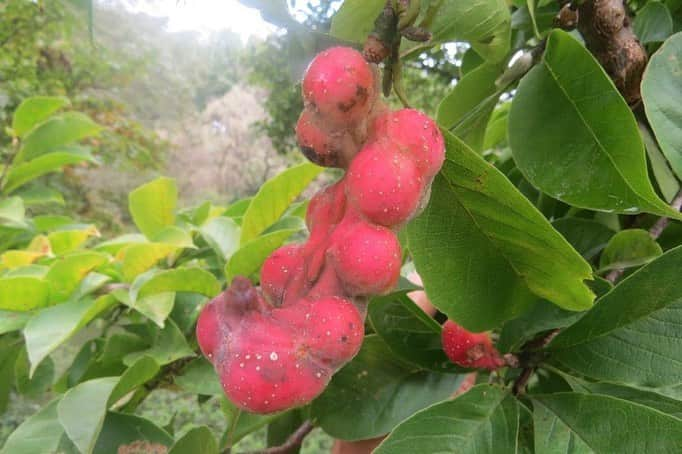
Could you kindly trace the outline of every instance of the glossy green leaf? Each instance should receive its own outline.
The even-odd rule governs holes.
[[[139,230],[150,239],[160,232],[163,228],[174,224],[175,220],[175,212],[177,205],[178,192],[175,180],[165,177],[160,177],[133,190],[129,195],[129,210],[134,221]]]
[[[654,1],[648,2],[636,14],[633,25],[635,33],[641,43],[646,44],[654,42],[661,42],[667,39],[673,32],[673,21],[669,10],[663,2]]]
[[[20,330],[25,326],[28,321],[32,316],[32,314],[27,312],[23,312],[0,310],[0,335],[10,332]]]
[[[682,32],[678,32],[667,40],[651,58],[644,74],[641,88],[643,101],[647,116],[663,153],[667,159],[678,178],[682,179],[682,79],[680,75],[682,71]]]
[[[312,414],[324,430],[333,437],[353,440],[375,437],[391,431],[397,424],[417,411],[452,394],[462,380],[462,376],[429,372],[417,369],[397,359],[381,339],[375,336],[367,336],[359,353],[351,362],[335,375],[325,392],[312,403]]]
[[[648,126],[644,125],[640,122],[639,127],[651,165],[651,169],[660,192],[665,200],[670,203],[674,198],[680,189],[680,182],[675,175],[660,148]]]
[[[185,337],[174,322],[171,320],[167,320],[164,327],[155,331],[154,339],[150,348],[142,351],[130,353],[123,358],[124,364],[131,365],[144,356],[148,356],[154,359],[160,365],[165,365],[178,359],[190,356],[194,356],[194,352],[189,346]]]
[[[81,140],[98,134],[101,128],[98,124],[94,122],[87,116],[78,112],[69,112],[62,114],[53,116],[35,128],[25,135],[22,146],[19,151],[14,160],[15,164],[28,161],[38,157],[58,150],[64,146],[69,145]]]
[[[154,242],[168,244],[181,248],[185,248],[196,249],[191,234],[186,230],[176,226],[171,225],[163,228],[156,234],[152,237],[151,241]]]
[[[49,299],[49,288],[48,283],[41,279],[33,277],[23,276],[0,278],[0,309],[14,311],[27,311],[47,306]]]
[[[77,300],[44,309],[38,312],[29,321],[24,329],[24,335],[31,367],[31,375],[44,358],[99,314],[112,306],[116,301],[109,294],[96,299]]]
[[[82,454],[88,454],[93,451],[99,433],[103,425],[108,405],[109,397],[118,381],[118,377],[105,377],[84,382],[69,390],[63,397],[57,406],[59,421],[70,439]],[[87,414],[87,418],[82,417]]]
[[[488,60],[496,62],[501,60],[506,56],[510,46],[511,22],[509,7],[504,0],[475,0],[471,1],[451,0],[443,0],[436,11],[430,24],[423,24],[433,33],[432,44],[454,41],[468,41],[479,55]]]
[[[517,454],[517,436],[519,428],[520,409],[518,404],[508,391],[496,386],[486,385],[478,385],[455,399],[439,403],[416,413],[396,427],[373,453],[380,454],[410,454],[418,452],[438,453]]]
[[[585,394],[565,392],[546,395],[534,395],[532,398],[536,411],[534,419],[538,430],[553,428],[551,432],[535,432],[541,439],[538,447],[543,448],[542,437],[553,436],[552,451],[536,451],[544,452],[581,453],[588,452],[607,453],[640,454],[645,452],[672,453],[679,451],[679,441],[682,437],[682,419],[678,419],[644,406],[617,398],[595,394]],[[618,415],[616,424],[601,424],[609,421],[614,422],[614,415]]]
[[[675,217],[681,217],[656,195],[648,178],[644,147],[632,112],[600,65],[584,46],[566,32],[555,30],[549,36],[541,63],[535,66],[521,81],[513,101],[509,118],[509,140],[516,164],[531,184],[552,197],[578,207],[621,213],[635,214],[641,211]]]
[[[450,93],[439,104],[436,118],[438,123],[444,128],[449,130],[476,151],[481,151],[487,123],[500,95],[495,81],[500,74],[503,66],[499,64],[484,63],[460,79]]]
[[[12,166],[8,172],[3,189],[3,193],[10,193],[25,184],[39,177],[48,173],[60,170],[63,166],[75,164],[82,162],[96,162],[96,158],[91,153],[89,148],[75,145],[73,146],[64,146],[50,153],[44,154],[29,161]]]
[[[239,247],[240,227],[232,218],[226,217],[217,217],[210,220],[200,227],[200,233],[206,241],[216,252],[224,260],[228,260]]]
[[[60,399],[55,399],[49,403],[39,411],[22,422],[20,426],[11,433],[2,449],[0,454],[52,454],[56,451],[64,431],[57,417],[57,406]]]
[[[36,369],[32,376],[30,376],[30,365],[27,353],[25,348],[22,348],[16,359],[14,366],[14,374],[16,391],[33,399],[39,397],[48,390],[53,383],[55,378],[55,365],[51,358],[47,357]]]
[[[613,269],[620,269],[638,266],[645,264],[662,254],[662,249],[646,230],[638,229],[628,229],[617,233],[611,239],[601,254],[599,266],[601,271]]]
[[[593,308],[576,323],[559,334],[549,346],[552,351],[551,359],[558,367],[597,379],[645,387],[659,387],[682,382],[682,332],[677,328],[682,322],[682,288],[679,284],[679,271],[682,267],[682,247],[678,247],[667,252],[625,279],[610,292],[600,298]]]
[[[123,289],[118,289],[111,293],[119,302],[135,310],[152,321],[162,329],[165,325],[165,321],[173,309],[175,298],[175,292],[164,292],[153,294],[143,298],[136,298],[135,294],[142,285],[152,277],[150,273],[141,274],[131,285],[131,291],[127,292]]]
[[[163,292],[190,292],[212,297],[219,293],[220,289],[220,285],[216,278],[209,272],[199,268],[177,268],[177,269],[161,271],[157,273],[141,286],[135,297],[139,299],[147,297],[151,295]]]
[[[559,418],[544,406],[540,405],[536,405],[533,412],[533,418],[535,437],[535,442],[534,447],[536,452],[550,454],[594,454],[595,452],[574,432]]]
[[[60,230],[52,232],[47,235],[52,251],[56,255],[62,255],[73,251],[80,248],[89,238],[101,235],[94,225],[87,225],[79,228],[75,228],[66,230]]]
[[[451,318],[473,331],[483,331],[497,326],[518,314],[539,296],[568,310],[581,310],[591,306],[593,295],[582,280],[591,278],[591,268],[542,215],[497,169],[487,163],[452,135],[446,133],[447,160],[433,184],[430,202],[424,212],[407,226],[409,247],[432,303]]]
[[[18,197],[11,197],[0,200],[0,225],[2,225],[13,228],[26,228],[27,224],[24,222],[25,212],[24,204],[22,199]]]
[[[271,233],[265,234],[245,244],[232,255],[225,268],[228,283],[237,275],[250,276],[257,272],[266,258],[276,249],[280,247],[288,238],[299,230],[286,229],[288,230],[279,230]]]
[[[32,186],[27,188],[23,188],[14,194],[21,198],[27,207],[40,205],[55,204],[63,206],[65,202],[63,195],[55,189],[43,186]]]
[[[26,99],[17,107],[14,113],[12,125],[13,132],[19,137],[22,137],[35,126],[63,107],[70,105],[69,99],[63,97],[41,96],[35,96]]]
[[[310,163],[305,163],[287,169],[262,185],[258,192],[251,201],[244,215],[241,226],[240,244],[243,246],[248,242],[254,239],[261,233],[280,218],[289,206],[301,193],[308,185],[323,169]]]
[[[144,235],[135,233],[136,234],[124,234],[103,242],[99,243],[93,247],[93,249],[105,252],[114,255],[118,254],[124,247],[134,244],[146,243],[147,239]]]
[[[203,395],[222,395],[224,391],[219,381],[218,376],[212,364],[203,357],[192,361],[184,370],[181,375],[176,376],[174,381],[180,388],[187,392]]]
[[[332,18],[331,25],[330,34],[334,37],[348,42],[363,43],[374,27],[374,22],[382,11],[385,5],[385,0],[346,0]]]
[[[609,240],[616,232],[607,227],[601,223],[590,219],[576,218],[562,218],[552,222],[552,226],[564,236],[567,240],[585,259],[590,260],[599,254],[606,246]]]
[[[82,252],[76,252],[62,257],[58,257],[51,266],[45,277],[50,287],[50,303],[55,303],[65,301],[78,286],[85,276],[95,268],[107,262],[108,258],[105,254],[92,251],[84,251]]]
[[[463,371],[449,360],[443,350],[441,339],[441,326],[421,309],[403,292],[373,298],[368,306],[368,316],[375,331],[384,341],[389,349],[398,357],[419,367],[437,372],[444,372]]]
[[[132,281],[135,277],[151,268],[161,260],[178,250],[176,246],[168,244],[158,243],[141,243],[137,244],[133,243],[120,250],[117,256],[123,260],[122,269],[124,280],[128,282]]]
[[[644,390],[613,383],[601,382],[581,382],[579,386],[581,392],[587,392],[597,394],[607,395],[632,402],[657,410],[675,417],[682,420],[682,401],[671,398],[653,391]]]
[[[120,448],[130,445],[137,442],[137,446],[142,442],[148,443],[158,450],[161,447],[169,447],[173,442],[172,437],[164,430],[156,425],[151,421],[145,418],[126,413],[109,412],[107,413],[93,452],[95,454],[109,454],[118,452]]]
[[[201,426],[189,430],[183,437],[176,441],[168,452],[168,454],[218,454],[219,452],[217,441],[209,428],[205,426]]]

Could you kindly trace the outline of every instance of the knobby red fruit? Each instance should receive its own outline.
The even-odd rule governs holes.
[[[452,362],[463,367],[485,369],[493,370],[502,367],[505,363],[499,353],[492,344],[490,337],[487,333],[473,333],[467,330],[450,320],[443,325],[442,334],[442,342],[444,351]]]
[[[347,292],[352,295],[363,295],[382,294],[387,292],[393,288],[397,282],[400,274],[401,258],[401,251],[400,244],[395,233],[385,227],[374,225],[361,220],[341,224],[336,231],[328,252],[328,256]]]
[[[360,348],[364,334],[363,317],[351,301],[340,297],[328,297],[317,300],[303,299],[294,305],[278,308],[268,305],[245,278],[236,277],[231,288],[211,301],[202,312],[197,328],[197,339],[202,350],[215,366],[226,394],[237,405],[247,410],[262,413],[270,413],[305,404],[314,398],[324,389],[335,370],[354,356]],[[219,342],[212,336],[204,335],[208,328],[219,334]]]
[[[333,47],[322,52],[313,59],[307,70],[302,83],[303,100],[314,107],[331,122],[339,124],[347,124],[356,122],[367,116],[377,95],[373,70],[358,51],[347,47]]]
[[[346,178],[346,185],[349,202],[353,204],[366,218],[375,223],[386,226],[394,226],[402,224],[414,214],[420,202],[425,186],[425,181],[421,173],[410,156],[400,152],[386,141],[377,141],[366,145],[355,158],[350,165]]]
[[[308,68],[302,84],[305,106],[296,128],[298,143],[308,159],[320,165],[348,169],[347,176],[312,197],[306,213],[306,224],[311,233],[305,244],[284,246],[271,253],[260,271],[260,292],[246,278],[236,277],[229,288],[203,308],[197,323],[197,339],[202,351],[215,367],[227,396],[238,406],[252,412],[269,413],[307,404],[322,392],[333,374],[356,355],[362,343],[368,295],[388,293],[398,282],[402,260],[396,229],[418,213],[428,197],[431,181],[444,161],[444,143],[436,124],[420,112],[408,109],[391,112],[378,99],[374,69],[352,48],[335,47],[319,54]],[[485,354],[473,361],[470,367],[485,367],[493,359]],[[474,346],[467,351],[471,357],[479,347]]]
[[[414,109],[401,109],[397,111],[384,113],[375,118],[370,139],[386,140],[390,141],[391,145],[412,157],[416,165],[423,173],[424,178],[430,179],[440,170],[445,158],[445,148],[443,136],[435,122],[422,112]]]

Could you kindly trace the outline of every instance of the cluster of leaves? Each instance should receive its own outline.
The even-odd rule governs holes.
[[[440,324],[423,314],[406,295],[409,285],[370,301],[366,339],[358,356],[334,376],[328,389],[308,407],[266,417],[240,412],[224,398],[212,367],[198,355],[193,330],[199,308],[238,273],[258,280],[258,269],[271,250],[305,234],[305,202],[295,202],[302,191],[323,170],[308,163],[291,168],[264,184],[255,196],[224,207],[209,203],[179,211],[174,181],[161,177],[134,190],[129,197],[129,211],[139,233],[101,240],[94,229],[61,217],[25,215],[29,197],[16,182],[60,167],[48,160],[85,151],[73,144],[96,132],[97,125],[78,113],[57,113],[65,101],[53,98],[30,98],[16,110],[12,128],[15,157],[3,178],[0,310],[0,404],[6,405],[8,393],[40,394],[51,389],[53,400],[17,428],[4,445],[2,453],[71,452],[115,452],[118,447],[160,449],[175,453],[216,453],[267,424],[270,444],[281,443],[303,420],[311,420],[334,437],[355,441],[389,434],[376,453],[450,452],[677,452],[682,434],[682,345],[679,274],[682,263],[682,215],[667,204],[679,192],[682,88],[679,73],[682,38],[675,24],[647,44],[653,53],[642,84],[644,115],[637,119],[602,68],[574,35],[550,27],[558,8],[555,2],[475,0],[422,1],[417,23],[433,33],[432,46],[463,40],[472,46],[462,58],[461,78],[440,103],[436,117],[446,137],[447,158],[424,212],[407,226],[403,241],[409,266],[415,265],[433,304],[446,316],[474,331],[494,330],[498,349],[515,354],[521,364],[491,374],[478,372],[478,385],[456,399],[449,398],[467,373],[448,362],[440,346]],[[134,413],[152,388],[171,385],[222,403],[228,428],[216,435],[205,426],[175,435]],[[330,36],[362,43],[384,1],[345,1],[332,20]],[[79,353],[63,375],[55,376],[51,353],[87,326],[98,334],[81,341]],[[542,42],[543,56],[524,77],[509,77],[508,61],[516,51]],[[641,2],[635,6],[641,34],[650,29],[649,9],[680,10],[676,2]],[[287,2],[259,2],[266,17],[281,17]],[[647,231],[663,215],[671,220],[662,236]],[[603,279],[613,270],[624,270],[625,279]],[[403,55],[421,50],[404,43]],[[299,34],[301,25],[281,18]]]

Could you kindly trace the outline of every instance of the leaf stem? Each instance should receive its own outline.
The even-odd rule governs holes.
[[[301,445],[306,436],[315,428],[312,422],[308,420],[301,425],[282,445],[267,448],[263,450],[245,453],[246,454],[285,454],[289,452],[293,449]]]

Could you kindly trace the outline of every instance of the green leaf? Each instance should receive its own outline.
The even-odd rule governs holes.
[[[217,217],[210,220],[200,227],[200,232],[210,247],[212,247],[223,260],[228,260],[239,247],[240,227],[234,220],[228,217]]]
[[[62,255],[73,251],[80,248],[91,236],[100,236],[100,233],[94,225],[86,225],[79,228],[75,228],[66,230],[60,230],[47,234],[52,251],[56,255]]]
[[[657,197],[648,178],[644,147],[632,112],[600,65],[583,45],[566,32],[555,30],[549,36],[543,58],[521,81],[513,100],[509,118],[509,140],[516,164],[531,184],[552,197],[578,207],[620,213],[633,214],[641,211],[680,218],[679,214]]]
[[[178,250],[177,246],[160,243],[143,243],[135,244],[133,243],[121,249],[117,255],[118,259],[122,257],[123,262],[122,267],[123,278],[127,282],[131,281],[140,274],[148,270],[162,259],[167,257]]]
[[[220,285],[216,278],[209,272],[199,268],[180,268],[158,272],[141,286],[135,297],[139,299],[147,297],[151,295],[163,292],[190,292],[212,297],[220,292]]]
[[[4,413],[8,405],[10,399],[10,395],[13,391],[15,386],[15,363],[19,354],[24,350],[22,344],[21,337],[14,335],[10,335],[0,337],[0,413]]]
[[[222,212],[222,216],[233,218],[239,218],[243,217],[251,202],[254,197],[248,197],[236,201],[230,205]]]
[[[176,226],[171,225],[164,228],[154,235],[151,240],[154,242],[168,244],[181,248],[185,248],[196,249],[191,234],[186,230]]]
[[[146,243],[147,239],[141,234],[124,234],[98,244],[93,247],[93,249],[105,252],[110,254],[115,255],[125,247],[134,244]]]
[[[18,356],[14,365],[14,374],[16,391],[31,398],[37,398],[47,391],[54,381],[55,371],[55,364],[48,356],[36,369],[31,378],[30,373],[30,365],[27,354],[26,349],[22,348]]]
[[[151,239],[165,227],[173,225],[175,221],[175,212],[177,205],[177,199],[178,195],[175,180],[165,177],[160,177],[133,190],[129,195],[129,210],[135,224],[144,235]]]
[[[562,218],[552,222],[552,226],[564,236],[567,240],[585,259],[590,260],[598,255],[606,246],[610,238],[616,233],[601,223],[593,220],[571,217],[573,218]]]
[[[395,428],[374,452],[376,454],[397,454],[422,452],[427,453],[464,453],[491,454],[516,453],[520,413],[519,405],[509,392],[499,387],[488,385],[478,385],[455,399],[434,405],[415,414]]]
[[[367,37],[374,27],[374,22],[382,11],[385,4],[385,0],[346,0],[332,18],[330,33],[332,36],[345,41],[359,43],[364,43]]]
[[[263,184],[252,200],[243,217],[241,233],[240,244],[244,245],[255,238],[281,217],[288,207],[323,169],[310,163],[305,163],[289,168]]]
[[[70,440],[74,443],[82,454],[88,454],[93,452],[97,438],[102,427],[108,406],[109,397],[118,381],[118,377],[105,377],[84,382],[69,390],[62,398],[57,407],[58,418]]]
[[[535,437],[535,451],[539,453],[554,454],[592,454],[595,452],[574,432],[560,419],[544,406],[540,405],[534,406],[533,418]]]
[[[63,166],[75,164],[82,162],[97,162],[95,158],[87,147],[74,145],[72,146],[64,146],[52,152],[44,154],[26,162],[11,166],[6,179],[3,189],[3,193],[10,193],[25,184],[39,177],[48,173],[60,170]]]
[[[8,277],[0,278],[0,309],[14,311],[27,311],[39,308],[44,307],[48,304],[49,290],[48,283],[41,279],[33,277],[22,276],[16,277]]]
[[[449,130],[476,151],[481,151],[488,121],[497,102],[500,93],[496,85],[495,81],[501,72],[502,65],[484,63],[460,79],[453,89],[439,104],[436,119],[441,126]]]
[[[289,229],[285,230],[279,230],[271,233],[265,234],[245,244],[231,256],[225,268],[228,283],[237,275],[250,276],[257,272],[266,258],[276,249],[281,246],[291,235],[299,231],[298,229]]]
[[[127,413],[108,412],[107,413],[93,452],[96,454],[110,454],[118,452],[120,448],[135,443],[145,442],[155,446],[158,451],[158,445],[169,447],[173,442],[172,437],[164,430],[147,419]]]
[[[43,359],[98,315],[115,304],[115,299],[108,294],[94,300],[92,299],[77,300],[44,309],[36,313],[34,317],[29,320],[24,330],[24,335],[29,358],[31,365],[31,376]]]
[[[13,132],[19,137],[22,137],[36,125],[46,119],[55,112],[63,107],[70,105],[69,99],[61,97],[35,96],[26,99],[18,106],[14,113],[12,125]]]
[[[638,122],[639,127],[651,165],[651,169],[656,181],[658,188],[666,201],[670,203],[680,189],[680,182],[675,175],[663,154],[660,148],[648,126]]]
[[[164,292],[150,295],[144,298],[136,298],[135,295],[140,287],[152,277],[154,271],[140,275],[131,286],[130,292],[127,292],[123,289],[118,289],[111,293],[119,302],[137,311],[152,321],[162,329],[165,325],[165,321],[173,309],[175,297],[175,292]]]
[[[599,299],[595,306],[576,323],[559,334],[548,347],[552,350],[551,360],[561,368],[576,372],[597,379],[645,387],[657,387],[682,383],[682,332],[677,328],[682,322],[682,288],[679,284],[679,271],[682,267],[682,246],[672,249],[626,278],[611,291]]]
[[[325,392],[312,403],[312,414],[322,428],[333,437],[352,440],[375,437],[391,431],[398,423],[418,410],[448,397],[458,388],[463,376],[436,373],[419,370],[395,358],[382,340],[371,335],[366,337],[360,352],[352,361],[334,376]]]
[[[661,149],[677,176],[682,180],[682,79],[680,75],[682,71],[682,31],[667,39],[651,59],[644,74],[641,87],[643,100],[646,113]]]
[[[662,42],[668,38],[673,32],[673,21],[669,10],[663,2],[648,2],[637,13],[634,20],[634,31],[637,37],[642,44],[646,44],[654,42]]]
[[[636,229],[628,229],[617,233],[613,236],[600,256],[600,271],[633,267],[639,266],[649,262],[662,254],[662,249],[646,230]]]
[[[32,316],[32,313],[0,310],[0,335],[8,333],[14,331],[21,330]]]
[[[54,303],[61,302],[67,299],[89,272],[108,261],[108,257],[104,254],[92,251],[84,251],[70,254],[62,257],[58,257],[51,266],[45,277],[50,287],[50,303]]]
[[[571,310],[581,310],[591,306],[593,295],[582,280],[591,278],[591,268],[542,215],[500,172],[451,135],[446,133],[447,160],[433,184],[430,202],[423,214],[411,222],[407,228],[409,247],[432,303],[451,318],[473,331],[483,331],[495,327],[518,314],[539,296],[561,307]]]
[[[15,164],[31,160],[40,156],[59,150],[65,146],[100,133],[101,127],[87,116],[78,112],[68,112],[60,115],[53,116],[30,131],[24,138],[22,146],[19,151],[14,160]]]
[[[646,452],[677,452],[682,435],[682,420],[641,405],[612,397],[594,394],[585,394],[565,392],[546,395],[534,395],[532,398],[536,411],[534,418],[536,426],[536,433],[540,438],[540,448],[544,447],[541,438],[553,435],[552,451],[536,451],[539,452],[558,452],[567,453],[590,452],[607,453],[640,454]],[[604,425],[597,422],[613,421],[614,415],[618,415],[617,423]],[[550,432],[537,432],[544,428],[553,428]],[[544,407],[544,411],[538,410]],[[573,450],[567,449],[573,446]]]
[[[582,382],[580,385],[581,391],[597,394],[607,395],[639,404],[657,410],[675,417],[682,420],[682,401],[677,400],[651,391],[643,390],[613,383],[601,382],[596,383],[588,382]]]
[[[13,228],[26,228],[27,226],[24,220],[25,214],[25,207],[22,199],[18,197],[11,197],[0,200],[0,225],[2,225]]]
[[[61,206],[65,205],[65,201],[61,193],[54,189],[42,186],[36,186],[23,189],[15,194],[17,196],[21,198],[26,206],[44,205],[53,203]]]
[[[452,0],[442,0],[434,16],[431,24],[420,24],[426,26],[434,34],[430,44],[455,41],[468,41],[479,55],[488,60],[495,62],[502,60],[509,50],[511,33],[511,19],[509,7],[504,0],[474,0],[470,1]]]
[[[11,433],[1,451],[0,454],[51,454],[56,452],[64,431],[57,417],[57,406],[60,399],[55,399],[29,418],[22,422],[20,426]]]
[[[194,360],[187,366],[181,375],[175,377],[174,382],[186,392],[203,395],[223,395],[224,392],[218,378],[218,376],[212,364],[202,357]]]
[[[218,454],[219,452],[217,441],[209,428],[205,426],[201,426],[189,430],[184,436],[177,441],[168,452],[168,454]]]
[[[393,354],[403,360],[411,363],[419,367],[437,372],[459,372],[464,371],[452,363],[444,353],[441,341],[441,326],[421,309],[407,296],[404,292],[373,298],[368,306],[368,315],[375,332],[381,337]]]
[[[160,365],[165,365],[183,357],[194,356],[194,352],[189,346],[184,336],[175,323],[171,320],[167,320],[163,329],[157,329],[155,335],[154,341],[149,349],[128,354],[123,359],[124,364],[129,365],[137,361],[140,357],[147,356],[151,357]]]

